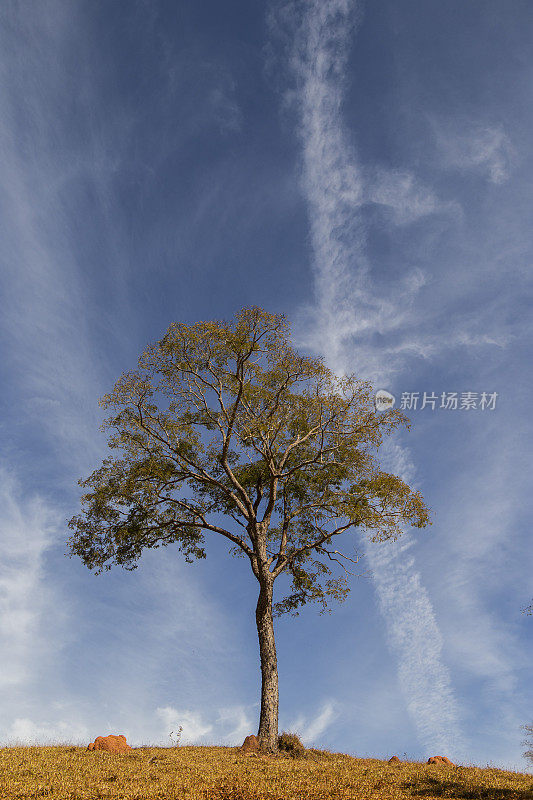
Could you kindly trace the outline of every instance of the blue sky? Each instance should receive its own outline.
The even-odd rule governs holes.
[[[407,411],[413,426],[387,439],[381,463],[421,491],[433,514],[431,528],[407,531],[397,543],[371,544],[356,532],[345,534],[343,552],[365,552],[347,600],[322,616],[314,603],[275,621],[280,683],[280,730],[297,730],[304,743],[360,756],[422,760],[442,752],[458,763],[526,770],[522,725],[533,723],[533,618],[521,613],[533,596],[530,515],[530,456],[531,266],[533,16],[528,1],[448,0],[264,2],[39,2],[5,2],[0,9],[0,119],[1,399],[0,744],[88,743],[98,735],[124,732],[130,744],[166,745],[181,724],[181,744],[238,744],[258,726],[260,677],[255,616],[257,582],[244,561],[230,557],[225,540],[206,539],[208,558],[188,565],[177,549],[146,551],[133,573],[115,567],[95,577],[78,559],[65,557],[69,518],[79,510],[79,478],[88,476],[108,454],[98,400],[172,321],[231,320],[241,308],[255,305],[287,316],[295,349],[324,360],[336,374],[353,373],[397,397],[420,393],[419,407]],[[440,407],[442,393],[458,392],[458,409]],[[481,392],[497,394],[493,408],[479,408]],[[460,408],[465,392],[477,393],[476,408]],[[435,407],[420,408],[424,392],[437,395]],[[281,600],[290,584],[277,580],[275,599]]]

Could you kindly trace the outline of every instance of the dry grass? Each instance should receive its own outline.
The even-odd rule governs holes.
[[[0,800],[22,800],[47,797],[53,800],[179,800],[186,798],[193,800],[398,800],[406,798],[460,798],[464,800],[533,800],[533,776],[491,768],[453,767],[412,762],[390,765],[387,761],[355,758],[343,754],[310,749],[299,759],[283,754],[272,756],[243,755],[237,747],[205,746],[141,747],[120,755],[64,745],[0,748]]]

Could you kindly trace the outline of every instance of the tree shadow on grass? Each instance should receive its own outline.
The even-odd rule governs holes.
[[[460,782],[438,780],[429,776],[415,781],[407,781],[402,784],[402,788],[408,789],[412,797],[433,797],[456,798],[462,800],[533,800],[533,782],[529,789],[502,788],[504,787],[466,786]]]

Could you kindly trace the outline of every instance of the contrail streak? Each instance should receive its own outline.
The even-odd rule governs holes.
[[[291,57],[291,67],[297,83],[296,102],[299,114],[299,132],[303,153],[302,183],[309,210],[317,308],[313,309],[315,333],[311,346],[324,354],[328,365],[338,374],[344,373],[349,364],[341,349],[343,340],[349,335],[360,335],[384,319],[401,320],[400,300],[388,305],[376,295],[371,284],[360,207],[373,190],[364,184],[363,173],[341,117],[345,72],[356,7],[354,0],[315,0],[304,5],[292,3],[284,6],[281,13],[297,27]],[[406,533],[399,542],[365,543],[381,610],[386,622],[389,642],[398,659],[399,682],[421,743],[427,752],[445,751],[453,756],[464,745],[459,725],[460,712],[452,689],[448,670],[441,660],[442,639],[433,611],[432,604],[416,570],[414,557],[405,554],[415,541]],[[389,443],[383,447],[388,464],[383,466],[412,483],[414,471],[406,449]],[[380,353],[375,351],[366,366],[379,363]]]

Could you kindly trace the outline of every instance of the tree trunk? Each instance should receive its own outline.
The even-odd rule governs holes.
[[[256,619],[259,641],[262,679],[260,720],[258,734],[261,751],[265,753],[278,753],[278,709],[279,705],[277,659],[275,644],[272,610],[273,588],[273,580],[263,577],[260,581],[260,591],[256,609]]]

